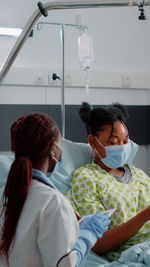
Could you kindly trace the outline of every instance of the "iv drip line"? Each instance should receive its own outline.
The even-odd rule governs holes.
[[[86,67],[85,66],[84,71],[85,82],[86,94],[89,95],[89,71],[88,73],[89,69],[90,68]]]
[[[92,103],[90,95],[89,80],[89,67],[85,67],[84,70],[85,84],[86,93],[87,97],[87,101],[91,106],[91,107],[93,110]]]

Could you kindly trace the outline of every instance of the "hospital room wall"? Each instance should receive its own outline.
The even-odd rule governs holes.
[[[149,29],[150,25],[150,8],[146,6],[145,11],[148,21],[139,21],[138,18],[139,13],[137,8],[125,8],[104,8],[80,10],[52,11],[47,19],[41,17],[40,21],[58,22],[65,23],[80,23],[88,27],[88,33],[93,37],[94,45],[94,60],[91,65],[89,73],[90,81],[90,96],[87,96],[84,86],[84,74],[78,59],[77,40],[79,32],[76,28],[66,27],[65,30],[65,104],[70,105],[77,105],[86,100],[96,105],[102,105],[109,104],[113,102],[120,102],[126,105],[146,106],[150,105],[150,39]],[[12,104],[16,105],[21,104],[30,105],[56,105],[61,103],[61,85],[60,81],[53,82],[51,77],[54,71],[61,77],[61,70],[62,58],[60,36],[60,28],[56,26],[43,26],[42,30],[38,31],[35,26],[33,38],[29,38],[19,54],[0,89],[0,104]],[[0,22],[1,26],[18,26],[23,27],[36,6],[36,1],[27,0],[22,1],[16,0],[12,3],[8,0],[1,2],[0,17]],[[15,40],[8,37],[0,37],[1,44],[0,55],[0,64],[1,64]],[[150,160],[150,150],[149,146],[144,146],[140,160],[140,165],[145,166],[149,168],[148,160]]]

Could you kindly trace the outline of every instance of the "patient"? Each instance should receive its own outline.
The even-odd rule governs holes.
[[[67,192],[67,197],[71,202],[75,211],[79,217],[85,216],[110,209],[115,208],[118,210],[113,214],[110,229],[104,234],[102,239],[99,239],[93,249],[93,251],[100,255],[105,254],[112,261],[118,259],[122,251],[135,244],[143,242],[149,239],[150,235],[150,178],[141,170],[135,167],[127,165],[126,163],[131,152],[131,142],[129,138],[129,130],[126,123],[128,115],[124,106],[116,103],[105,108],[98,108],[92,109],[88,103],[83,102],[79,110],[81,120],[85,123],[88,133],[88,141],[93,150],[94,157],[92,162],[81,167],[74,172],[71,189]]]

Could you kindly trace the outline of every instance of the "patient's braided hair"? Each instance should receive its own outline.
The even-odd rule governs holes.
[[[124,105],[117,103],[104,107],[96,108],[92,109],[90,104],[86,103],[88,102],[83,102],[79,108],[79,113],[81,120],[85,123],[88,135],[89,134],[93,134],[91,135],[97,136],[99,131],[102,131],[104,125],[110,125],[112,126],[111,136],[113,132],[113,124],[118,120],[122,123],[124,123],[128,130],[128,128],[126,123],[127,117],[128,119],[128,114]]]
[[[43,157],[48,156],[49,151],[51,147],[58,138],[60,132],[57,125],[53,119],[44,114],[34,113],[35,114],[30,114],[20,118],[12,124],[11,129],[11,148],[15,153],[15,159],[10,169],[2,200],[3,208],[1,215],[4,215],[4,221],[3,226],[1,230],[0,243],[0,257],[9,264],[9,255],[10,247],[15,237],[16,230],[18,222],[24,203],[25,202],[32,177],[32,166],[34,169],[34,164],[41,161]]]

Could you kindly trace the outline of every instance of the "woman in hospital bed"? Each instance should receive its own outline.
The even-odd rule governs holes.
[[[76,267],[80,265],[97,239],[101,237],[108,228],[110,221],[107,216],[99,213],[83,221],[80,227],[73,210],[69,202],[54,186],[50,179],[47,178],[46,174],[48,170],[52,171],[59,167],[61,157],[62,153],[60,132],[56,123],[49,116],[39,113],[35,113],[20,118],[12,124],[11,131],[11,145],[12,149],[15,153],[15,159],[11,166],[8,177],[1,200],[1,204],[0,253],[0,266],[21,267],[40,267],[45,266],[54,267],[59,266]]]
[[[93,249],[93,251],[100,255],[105,254],[109,260],[113,261],[118,259],[122,251],[135,244],[143,242],[150,238],[150,178],[141,170],[135,167],[131,167],[126,163],[130,154],[132,154],[131,147],[131,142],[129,138],[129,131],[126,124],[127,114],[125,107],[119,104],[110,105],[105,108],[98,108],[92,109],[88,103],[83,102],[79,110],[81,120],[85,123],[88,133],[88,141],[93,150],[94,157],[93,162],[85,165],[77,169],[74,173],[71,188],[67,193],[67,197],[70,201],[76,213],[79,217],[86,216],[99,212],[102,212],[109,209],[116,209],[116,212],[112,215],[110,229],[104,234],[102,239],[99,239]]]

